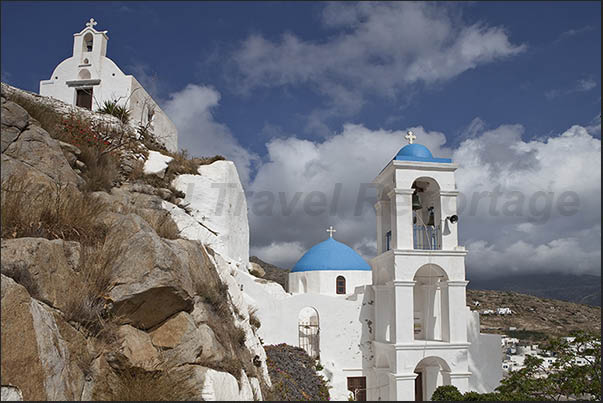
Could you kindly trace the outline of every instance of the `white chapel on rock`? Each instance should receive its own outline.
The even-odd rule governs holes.
[[[479,314],[466,307],[465,248],[457,244],[457,194],[454,173],[458,166],[449,159],[434,157],[426,146],[414,143],[415,137],[410,131],[406,137],[410,143],[401,149],[373,181],[379,191],[376,206],[378,254],[368,263],[350,247],[334,239],[332,226],[326,240],[314,246],[298,261],[289,274],[289,293],[276,284],[260,284],[249,275],[240,275],[237,279],[243,286],[250,303],[256,306],[262,325],[258,331],[265,344],[285,343],[302,347],[312,356],[319,359],[331,387],[331,400],[346,400],[352,395],[358,400],[430,400],[433,391],[440,385],[454,385],[461,391],[491,392],[502,378],[500,336],[479,333]]]
[[[157,140],[166,146],[169,151],[177,151],[177,130],[174,124],[136,79],[133,75],[125,75],[116,64],[106,56],[108,38],[107,31],[98,31],[94,28],[98,23],[91,18],[82,31],[74,34],[73,49],[73,55],[59,63],[48,80],[41,80],[40,85],[40,95],[52,97],[69,104],[92,110],[96,110],[102,107],[105,101],[117,101],[119,105],[127,107],[130,112],[130,124],[136,127],[140,124],[147,127]]]

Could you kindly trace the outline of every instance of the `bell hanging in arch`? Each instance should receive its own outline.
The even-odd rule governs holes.
[[[432,207],[428,208],[429,214],[428,221],[426,225],[433,226],[435,225],[435,218],[434,209],[435,208]]]
[[[421,201],[416,191],[412,194],[412,210],[419,210],[422,208]]]

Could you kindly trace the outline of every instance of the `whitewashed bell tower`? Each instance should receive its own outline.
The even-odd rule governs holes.
[[[439,385],[453,384],[462,392],[467,391],[470,374],[467,357],[468,352],[465,265],[466,248],[458,246],[457,227],[457,194],[454,173],[458,166],[448,158],[434,158],[427,147],[414,143],[416,136],[409,131],[406,138],[409,142],[382,171],[373,182],[378,190],[376,207],[378,255],[371,261],[375,302],[375,330],[373,337],[374,363],[368,384],[368,400],[428,400]]]

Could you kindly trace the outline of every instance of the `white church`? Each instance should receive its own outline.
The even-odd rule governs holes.
[[[168,150],[173,152],[177,151],[177,130],[174,124],[136,79],[133,75],[125,75],[118,66],[106,56],[108,39],[107,31],[97,31],[94,27],[98,23],[91,18],[82,31],[74,34],[72,56],[59,63],[52,73],[50,79],[40,81],[40,95],[52,97],[71,105],[77,106],[95,111],[102,107],[105,101],[117,101],[119,105],[124,106],[130,111],[130,124],[136,127],[140,124],[148,127],[158,141],[165,145]]]
[[[265,344],[285,343],[302,347],[312,356],[319,359],[331,386],[331,400],[347,400],[352,394],[356,400],[428,400],[439,385],[454,385],[461,391],[491,392],[502,378],[500,336],[479,333],[479,312],[472,312],[466,304],[465,248],[458,245],[457,192],[454,173],[458,166],[449,159],[434,157],[426,146],[414,143],[415,136],[410,131],[406,137],[410,143],[402,148],[373,181],[379,191],[376,207],[377,256],[368,263],[351,248],[335,239],[333,227],[327,230],[329,237],[308,250],[294,266],[289,275],[289,293],[276,284],[263,284],[247,275],[238,277],[251,304],[257,307],[262,324],[259,333]]]

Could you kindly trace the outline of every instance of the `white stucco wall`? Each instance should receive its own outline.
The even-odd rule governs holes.
[[[176,189],[184,192],[186,196],[182,204],[187,204],[190,211],[190,215],[172,205],[165,202],[165,206],[171,211],[172,217],[181,231],[181,235],[191,239],[196,239],[208,244],[222,255],[240,263],[246,266],[249,262],[249,229],[246,200],[235,164],[231,161],[217,161],[209,165],[204,165],[199,168],[197,175],[187,174],[176,177],[172,184]]]
[[[175,125],[136,79],[134,76],[126,76],[131,78],[131,95],[128,104],[134,122],[139,122],[143,125],[147,125],[149,107],[153,112],[149,130],[159,142],[166,146],[168,150],[174,152],[178,150],[178,146],[177,129]]]
[[[315,271],[306,271],[289,273],[289,292],[294,293],[314,293],[341,297],[355,293],[356,287],[362,287],[371,283],[372,276],[371,271],[354,270],[342,271],[319,270]],[[346,294],[336,294],[336,278],[342,275],[346,281]]]
[[[357,293],[346,296],[332,296],[310,293],[293,295],[285,292],[280,285],[262,280],[243,272],[237,272],[237,280],[243,287],[243,291],[249,299],[249,304],[257,308],[257,314],[262,324],[258,332],[265,345],[284,343],[295,346],[299,346],[298,325],[299,315],[303,308],[312,307],[318,312],[320,331],[320,362],[324,367],[323,374],[329,379],[331,400],[347,400],[349,393],[347,389],[347,377],[356,376],[366,376],[368,365],[372,356],[369,336],[373,329],[373,310],[374,302],[371,286],[356,288]]]
[[[499,385],[503,375],[501,364],[502,360],[501,339],[501,335],[495,334],[484,334],[480,333],[480,323],[479,312],[475,311],[470,311],[467,306],[468,314],[467,333],[469,342],[471,342],[468,352],[469,369],[472,373],[469,382],[469,389],[481,393],[491,392]]]

